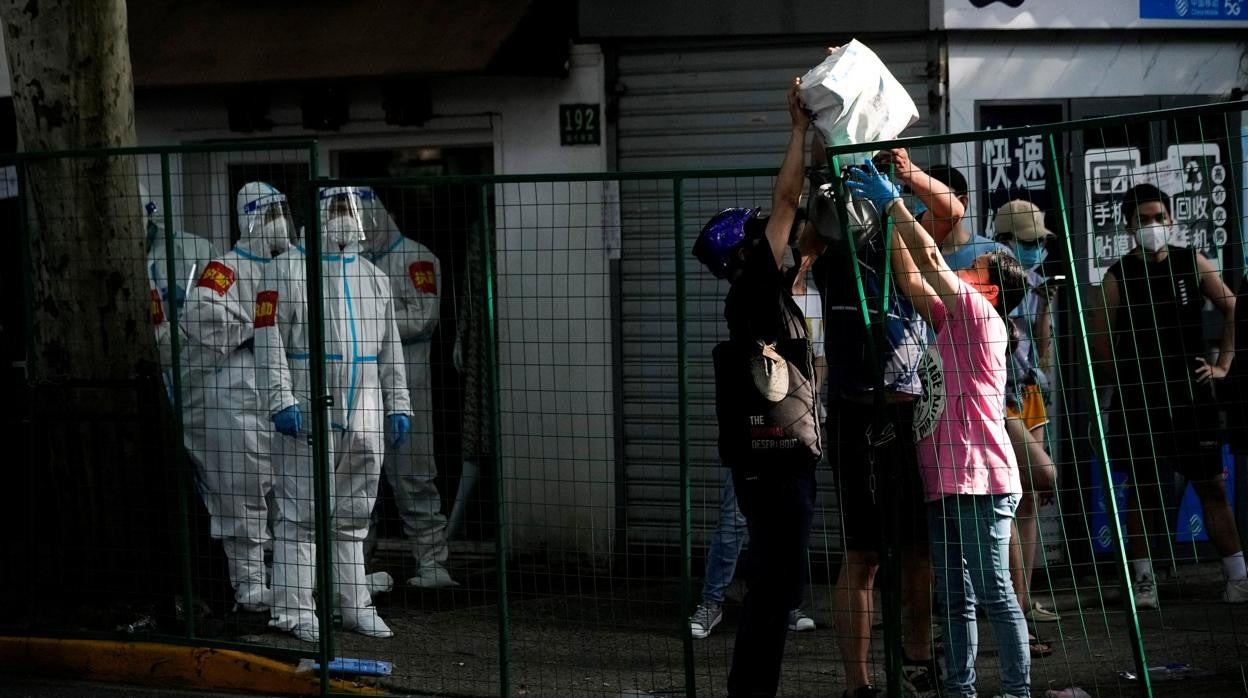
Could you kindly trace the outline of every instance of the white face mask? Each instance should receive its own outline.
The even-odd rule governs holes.
[[[287,250],[290,246],[289,225],[286,217],[281,217],[262,223],[259,232],[259,238],[268,248],[272,256],[276,256]]]
[[[1158,252],[1166,246],[1169,236],[1170,230],[1170,226],[1158,223],[1151,223],[1135,230],[1135,236],[1139,246],[1147,252],[1152,253]]]
[[[340,251],[349,245],[362,240],[362,232],[356,220],[350,216],[338,216],[327,221],[325,228],[326,237],[331,244],[336,245]]]

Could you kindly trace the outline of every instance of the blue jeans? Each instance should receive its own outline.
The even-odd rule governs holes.
[[[975,662],[978,648],[976,605],[983,606],[994,631],[998,646],[1002,691],[1017,696],[1030,696],[1030,658],[1027,626],[1011,583],[1009,563],[1011,525],[1020,495],[951,495],[927,505],[934,579],[938,599],[944,611],[942,620],[946,647],[945,696],[976,696]]]
[[[705,568],[702,598],[703,603],[723,604],[725,597],[725,593],[733,578],[739,557],[747,536],[746,520],[738,508],[731,470],[724,467],[724,482],[718,524],[712,534]]]

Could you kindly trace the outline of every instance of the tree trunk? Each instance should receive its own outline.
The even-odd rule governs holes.
[[[29,511],[25,553],[15,566],[29,594],[74,593],[76,598],[114,601],[151,598],[156,561],[174,571],[172,550],[161,550],[169,524],[164,512],[172,500],[164,460],[163,397],[150,312],[143,228],[133,156],[76,156],[27,159],[22,184],[28,212],[24,227],[30,262],[27,298],[32,334],[28,351],[31,439]],[[23,152],[133,146],[136,140],[125,0],[0,0],[19,136]]]

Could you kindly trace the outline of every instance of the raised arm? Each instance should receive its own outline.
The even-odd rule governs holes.
[[[845,186],[859,196],[868,198],[883,215],[891,215],[898,248],[906,251],[925,282],[937,295],[946,300],[952,300],[960,286],[960,281],[946,264],[934,239],[914,218],[901,199],[898,187],[881,174],[869,160],[864,162],[864,170],[856,167],[850,169],[851,176]]]
[[[1222,280],[1217,270],[1203,254],[1196,252],[1197,267],[1200,275],[1200,284],[1203,295],[1210,300],[1223,317],[1223,327],[1219,354],[1216,364],[1210,365],[1202,359],[1201,364],[1195,371],[1198,381],[1202,383],[1225,377],[1232,364],[1235,354],[1235,319],[1236,297]]]
[[[788,146],[778,174],[773,194],[772,207],[765,233],[778,268],[782,263],[784,250],[787,245],[805,181],[805,136],[810,124],[810,117],[801,104],[797,91],[800,80],[796,78],[788,93],[788,108],[792,126]]]
[[[910,160],[908,153],[903,147],[887,151],[894,165],[894,173],[898,180],[905,184],[928,209],[928,215],[923,217],[923,225],[939,246],[946,237],[959,223],[965,214],[965,206],[946,184],[930,176]]]

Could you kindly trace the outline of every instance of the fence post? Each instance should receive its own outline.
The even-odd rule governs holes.
[[[1080,366],[1085,370],[1090,400],[1089,421],[1093,428],[1094,444],[1101,468],[1108,516],[1116,547],[1115,559],[1119,567],[1123,598],[1127,613],[1127,629],[1133,652],[1136,672],[1143,695],[1152,696],[1152,689],[1138,616],[1133,594],[1133,588],[1124,535],[1122,530],[1117,502],[1113,492],[1113,482],[1094,370],[1089,342],[1085,311],[1079,290],[1079,285],[1067,211],[1061,186],[1060,164],[1054,134],[1050,132],[1046,136],[1050,159],[1050,169],[1056,181],[1057,210],[1060,229],[1058,233],[1065,246],[1065,258],[1072,291],[1070,295],[1075,305],[1073,316],[1084,359]]]
[[[673,234],[676,290],[676,327],[678,406],[678,458],[680,490],[680,560],[681,575],[679,609],[685,676],[685,695],[696,696],[695,658],[692,638],[688,623],[692,590],[691,538],[691,479],[688,440],[688,368],[686,310],[685,253],[683,234],[684,178],[676,177],[673,181],[673,204],[674,226]]]
[[[188,480],[190,476],[188,459],[177,457],[183,453],[184,431],[182,400],[180,323],[176,289],[170,287],[169,312],[171,351],[172,356],[170,383],[174,428],[172,453],[177,464],[177,478],[179,562],[183,579],[183,609],[187,639],[195,638],[195,608],[191,566],[188,499],[190,490]],[[174,222],[171,204],[171,181],[169,169],[169,153],[163,151],[160,155],[163,222],[165,230],[166,262],[166,277],[171,285],[179,279],[174,248]],[[192,270],[196,273],[203,270]]]
[[[491,223],[490,184],[482,184],[480,193],[482,258],[484,267],[482,271],[485,288],[485,321],[487,362],[489,371],[486,394],[492,396],[492,402],[487,408],[491,410],[490,435],[495,472],[496,528],[495,558],[498,571],[498,595],[499,695],[505,698],[510,695],[510,633],[508,591],[508,533],[505,488],[503,482],[501,424],[501,397],[499,393],[497,318],[494,260],[496,248]]]
[[[329,423],[327,411],[332,399],[327,390],[325,372],[323,286],[319,210],[319,194],[316,155],[314,150],[310,154],[310,180],[308,188],[309,234],[305,240],[305,268],[307,291],[310,371],[312,463],[315,506],[316,584],[319,593],[317,607],[320,634],[318,652],[322,669],[320,673],[322,695],[328,695],[330,688],[328,667],[333,658],[333,619],[336,597],[334,591],[333,566],[332,495],[329,479]]]

